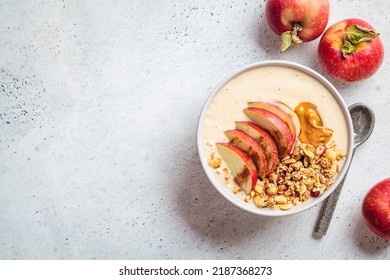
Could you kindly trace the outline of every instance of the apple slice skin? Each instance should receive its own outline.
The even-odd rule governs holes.
[[[253,123],[246,121],[236,122],[236,129],[241,131],[245,133],[255,139],[263,150],[266,156],[267,160],[267,165],[268,175],[274,171],[279,161],[278,157],[278,153],[276,145],[269,134],[261,128]]]
[[[268,102],[259,101],[257,102],[249,102],[249,107],[251,107],[263,109],[268,111],[276,115],[280,118],[286,123],[290,130],[292,134],[293,139],[295,140],[297,136],[296,132],[297,130],[294,122],[291,115],[278,105],[279,104]]]
[[[255,186],[257,182],[258,175],[256,167],[251,158],[243,151],[239,148],[229,143],[216,143],[217,150],[222,158],[226,163],[229,167],[234,177],[234,181],[237,185],[243,189],[246,194],[249,194],[250,192]]]
[[[258,142],[247,134],[239,130],[235,129],[236,130],[231,130],[225,131],[226,136],[228,137],[231,143],[245,152],[249,155],[257,168],[258,176],[264,179],[268,173],[268,168],[267,159],[262,148],[261,147]]]
[[[278,105],[287,112],[292,119],[294,123],[296,130],[296,136],[297,138],[300,134],[301,130],[301,125],[299,119],[297,115],[292,108],[285,104],[286,103],[278,102]]]
[[[278,149],[278,154],[280,158],[284,157],[292,150],[294,142],[291,131],[286,124],[281,118],[274,114],[266,110],[252,107],[247,107],[249,108],[244,109],[244,113],[256,124],[268,132],[274,140],[276,145]]]

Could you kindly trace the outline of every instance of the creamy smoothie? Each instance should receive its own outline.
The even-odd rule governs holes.
[[[215,148],[215,143],[220,142],[230,142],[224,133],[224,131],[234,128],[236,121],[250,121],[248,117],[243,113],[243,109],[247,107],[249,102],[257,101],[280,102],[284,103],[293,109],[301,102],[309,102],[316,105],[318,114],[320,115],[324,126],[333,130],[332,140],[334,140],[340,150],[347,151],[349,142],[348,133],[348,127],[341,107],[336,99],[327,87],[315,78],[303,71],[286,66],[258,66],[242,73],[232,79],[222,86],[218,93],[213,98],[205,115],[203,131],[203,145],[208,158],[212,153],[218,158],[218,152]],[[230,172],[226,173],[227,167],[223,161],[221,166],[216,169],[209,167],[218,179],[222,186],[231,191],[235,187]],[[344,159],[338,162],[339,170],[344,166]],[[237,193],[237,196],[244,198],[245,195],[241,193]]]

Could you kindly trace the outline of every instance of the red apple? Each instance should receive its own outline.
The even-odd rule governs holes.
[[[296,47],[300,45],[303,42],[307,42],[318,38],[324,31],[328,22],[329,16],[329,0],[319,0],[315,1],[311,0],[268,0],[266,4],[266,9],[265,11],[266,19],[270,27],[276,34],[281,36],[281,41],[280,52],[284,51],[292,44]]]
[[[253,123],[245,121],[236,122],[236,129],[242,131],[250,136],[256,140],[262,148],[266,156],[267,160],[267,167],[268,173],[272,173],[275,169],[279,161],[278,157],[278,153],[276,145],[269,134],[261,128]]]
[[[320,63],[325,70],[334,78],[343,82],[354,82],[369,78],[377,71],[383,62],[384,54],[384,48],[379,35],[370,24],[360,19],[352,18],[336,23],[327,29],[320,41],[318,49],[318,55]]]
[[[239,130],[235,129],[236,130],[231,130],[225,131],[226,136],[228,137],[231,143],[245,152],[250,156],[254,163],[257,169],[258,176],[264,179],[268,175],[267,160],[263,150],[257,141],[251,137],[247,134]]]
[[[281,158],[285,156],[292,150],[294,142],[293,136],[291,131],[286,124],[281,118],[274,114],[270,112],[259,108],[249,107],[244,109],[244,113],[256,124],[268,132],[273,139],[277,147],[278,151],[278,156]]]
[[[257,182],[258,174],[255,165],[251,159],[247,154],[237,147],[232,144],[228,143],[217,143],[216,146],[219,153],[222,158],[228,166],[231,172],[234,177],[234,181],[239,187],[243,189],[246,194],[249,194],[250,192],[255,186]]]
[[[362,214],[365,222],[369,229],[377,235],[390,241],[390,178],[386,179],[381,181],[372,187],[367,194],[363,202],[362,210]]]

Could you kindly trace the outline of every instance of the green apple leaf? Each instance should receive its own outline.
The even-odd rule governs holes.
[[[350,43],[352,42],[346,41],[345,41],[341,49],[343,54],[344,58],[347,58],[348,54],[350,54],[354,52],[357,48],[357,45],[355,44]]]
[[[287,31],[283,33],[282,33],[281,37],[280,52],[281,53],[288,49],[290,45],[291,45],[293,41],[292,40],[292,33],[291,31]]]
[[[297,48],[298,47],[302,44],[302,40],[299,38],[298,33],[298,32],[302,31],[302,27],[299,23],[295,23],[291,31],[286,31],[281,34],[280,53],[282,53],[291,45],[292,45]]]
[[[370,41],[374,39],[380,34],[375,31],[367,28],[365,28],[355,24],[349,26],[346,31],[346,39],[353,44],[357,44],[363,42]]]
[[[348,27],[346,31],[344,39],[344,43],[341,49],[343,54],[344,58],[347,58],[348,54],[350,54],[357,50],[357,46],[358,44],[364,42],[370,41],[376,38],[380,34],[375,31],[371,29],[365,28],[355,24],[353,24]]]

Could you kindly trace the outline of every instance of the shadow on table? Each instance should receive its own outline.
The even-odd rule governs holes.
[[[256,35],[255,37],[258,45],[263,49],[269,58],[271,58],[275,56],[279,56],[279,49],[280,39],[270,28],[266,20],[265,16],[256,21],[253,22],[254,26],[254,28],[253,29]]]
[[[362,250],[367,254],[371,255],[372,257],[377,259],[380,255],[387,256],[386,251],[389,247],[390,243],[389,241],[379,237],[369,230],[367,226],[364,223],[361,216],[357,215],[355,218],[353,236],[355,244]]]

